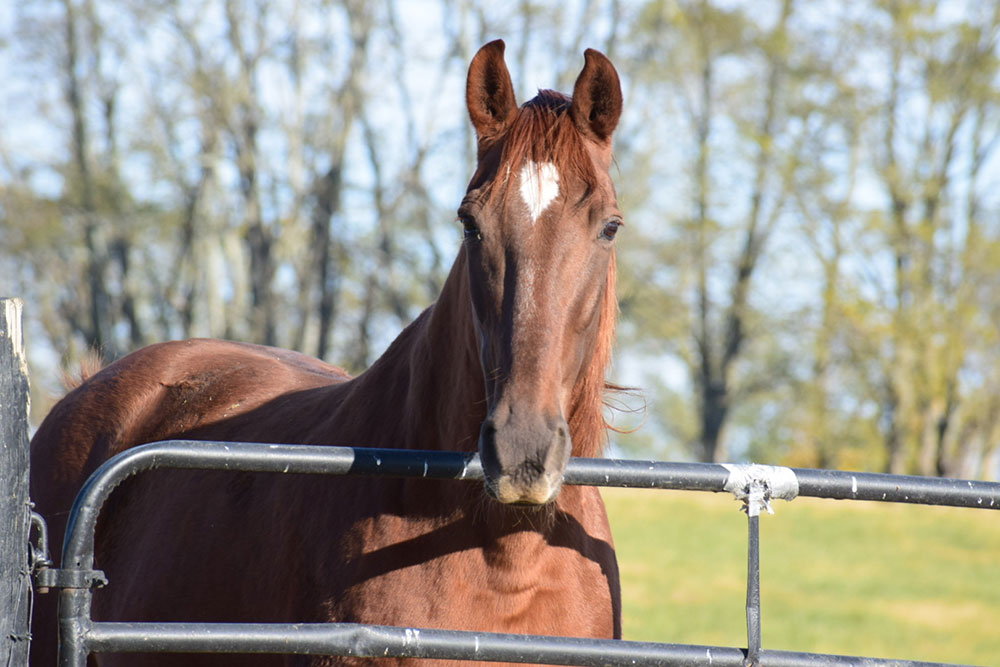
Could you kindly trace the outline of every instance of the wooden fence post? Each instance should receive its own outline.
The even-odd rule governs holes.
[[[28,414],[29,406],[28,375],[22,332],[22,303],[20,299],[0,297],[0,634],[0,664],[21,667],[28,663],[29,612],[32,596],[28,545],[30,517],[28,492],[29,468]]]

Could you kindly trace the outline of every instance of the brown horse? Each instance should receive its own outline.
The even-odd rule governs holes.
[[[158,470],[129,481],[113,494],[98,526],[96,560],[111,584],[94,595],[94,616],[105,621],[355,622],[437,628],[593,637],[620,637],[619,575],[604,506],[596,488],[559,486],[568,456],[598,456],[604,443],[603,397],[616,312],[614,238],[622,222],[609,172],[612,135],[623,107],[618,75],[604,55],[589,49],[571,98],[548,90],[518,108],[500,42],[485,45],[470,64],[466,104],[478,137],[478,165],[458,212],[466,237],[437,302],[422,313],[368,370],[352,379],[340,369],[297,353],[235,342],[203,340],[163,343],[138,351],[103,369],[67,395],[43,422],[32,443],[32,497],[58,537],[74,495],[86,477],[110,456],[141,443],[178,438],[480,451],[487,489],[460,482]],[[348,658],[103,655],[99,664],[352,664]],[[41,596],[34,631],[34,665],[53,663],[55,595]]]

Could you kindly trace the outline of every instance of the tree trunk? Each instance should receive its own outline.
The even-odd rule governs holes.
[[[78,74],[79,46],[77,37],[78,21],[73,0],[63,0],[66,22],[66,94],[72,119],[72,151],[79,191],[78,204],[83,221],[85,246],[87,250],[86,291],[89,308],[89,315],[85,329],[80,331],[89,346],[109,357],[116,356],[112,335],[111,309],[106,277],[109,261],[101,222],[97,211],[95,189],[90,163],[88,132],[82,96],[82,89]]]

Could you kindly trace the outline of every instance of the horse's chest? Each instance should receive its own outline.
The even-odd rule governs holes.
[[[391,543],[370,546],[358,562],[356,581],[337,605],[336,620],[447,629],[581,636],[612,636],[614,632],[614,592],[617,588],[617,573],[612,564],[580,547],[550,545],[551,540],[534,531],[522,531],[480,543],[459,525],[447,525]]]

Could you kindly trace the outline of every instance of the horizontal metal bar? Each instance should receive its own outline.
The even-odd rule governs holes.
[[[88,647],[95,652],[134,652],[269,653],[480,660],[568,665],[657,664],[699,665],[709,649],[704,647],[624,641],[456,631],[355,624],[159,624],[112,623],[95,623],[87,634]],[[740,667],[745,653],[738,649],[711,650],[716,665]]]
[[[71,512],[62,562],[64,567],[92,568],[93,535],[98,513],[112,490],[125,479],[141,471],[157,468],[206,469],[257,472],[303,473],[481,480],[483,475],[478,456],[474,453],[277,444],[174,440],[146,444],[127,450],[107,461],[85,483]],[[1000,483],[893,475],[793,468],[799,484],[799,496],[930,504],[1000,509]],[[564,475],[565,484],[724,492],[729,470],[717,464],[575,458],[570,460]]]
[[[951,506],[1000,510],[1000,483],[891,474],[851,472],[790,467],[798,482],[798,496]],[[730,473],[727,468],[719,464],[666,462],[610,459],[572,458],[563,477],[566,484],[723,492]]]
[[[586,458],[571,458],[564,473],[564,483],[572,485],[589,485],[593,486],[722,492],[730,473],[723,466],[715,464],[649,461],[621,459]]]
[[[343,475],[357,475],[451,479],[482,479],[482,469],[475,454],[456,452],[435,452],[326,446],[182,440],[171,440],[144,444],[127,450],[109,459],[89,477],[75,499],[66,530],[62,563],[66,567],[92,568],[94,531],[100,510],[112,491],[126,479],[140,472],[159,468]]]
[[[347,624],[205,624],[183,623],[119,623],[101,622],[93,624],[85,636],[89,649],[95,652],[266,653],[450,659],[602,667],[606,665],[678,667],[743,667],[746,651],[735,648],[628,641],[405,628],[390,626]],[[950,667],[940,663],[919,662],[762,650],[760,654],[761,667],[817,667],[821,666],[886,667]]]
[[[835,499],[845,499],[964,507],[1000,510],[1000,483],[968,480],[874,473],[851,472],[817,469],[792,468],[799,482],[799,495]]]
[[[761,649],[759,667],[971,667],[944,663],[938,663],[892,659],[833,655],[786,651],[768,650]]]

